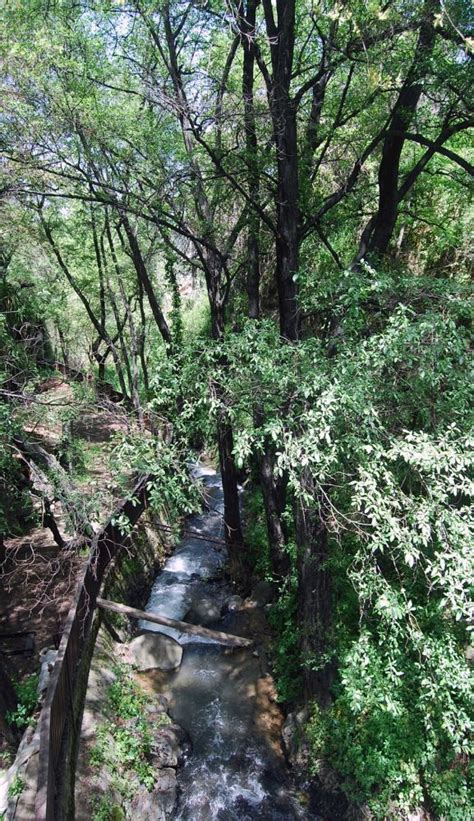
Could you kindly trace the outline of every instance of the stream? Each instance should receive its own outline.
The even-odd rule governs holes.
[[[142,620],[140,628],[170,634],[185,647],[180,669],[171,673],[155,673],[152,678],[154,687],[168,699],[170,716],[189,733],[193,750],[178,774],[178,803],[173,818],[177,821],[244,821],[254,819],[277,821],[314,818],[296,799],[280,743],[281,717],[276,706],[268,697],[267,690],[271,679],[262,668],[262,662],[252,649],[231,650],[209,639],[182,633]],[[190,536],[183,539],[155,580],[146,610],[172,618],[189,620],[229,632],[239,632],[233,612],[221,617],[221,608],[234,592],[223,576],[227,556],[222,545]],[[188,519],[188,528],[212,539],[223,539],[223,493],[219,473],[199,464],[192,472],[203,481],[207,510]]]

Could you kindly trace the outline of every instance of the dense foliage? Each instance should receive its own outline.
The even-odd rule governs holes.
[[[434,817],[461,819],[469,815],[469,736],[472,725],[469,618],[473,578],[472,389],[472,307],[469,188],[472,166],[472,14],[465,0],[406,0],[340,3],[332,0],[239,0],[200,2],[30,0],[8,4],[2,14],[10,34],[0,45],[2,92],[0,252],[0,435],[5,445],[0,462],[0,483],[11,486],[0,511],[0,530],[10,535],[18,529],[11,502],[21,483],[12,449],[18,407],[34,386],[38,370],[57,360],[90,376],[99,394],[111,396],[127,410],[129,430],[116,438],[113,455],[117,476],[125,470],[154,473],[153,498],[182,515],[197,501],[186,475],[191,452],[206,449],[219,458],[223,479],[230,566],[244,591],[256,575],[274,580],[278,593],[269,617],[277,633],[274,662],[281,701],[305,703],[311,774],[331,765],[350,800],[367,806],[375,818],[404,817],[421,806]],[[237,480],[250,478],[244,526],[241,522]]]

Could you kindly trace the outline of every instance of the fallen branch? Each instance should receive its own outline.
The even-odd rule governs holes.
[[[17,436],[15,443],[30,470],[36,486],[43,497],[49,502],[55,499],[59,499],[63,505],[72,523],[76,533],[92,538],[94,534],[93,528],[88,520],[86,512],[82,510],[77,491],[71,482],[66,472],[57,459],[38,444]],[[48,471],[48,475],[38,466],[42,465]],[[49,528],[51,519],[50,515],[46,523]],[[46,514],[50,514],[50,508],[46,507]],[[57,536],[53,533],[54,538],[57,542]],[[34,468],[31,462],[35,463]]]
[[[198,625],[194,625],[189,623],[168,618],[167,617],[143,611],[121,604],[100,598],[97,598],[96,603],[100,608],[137,619],[141,619],[175,629],[179,631],[202,637],[209,638],[231,647],[251,647],[254,641],[223,632],[209,629]]]

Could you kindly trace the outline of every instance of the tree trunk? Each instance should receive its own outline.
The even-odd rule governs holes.
[[[146,333],[146,319],[144,307],[143,292],[143,287],[141,282],[138,282],[138,303],[141,323],[138,337],[139,355],[141,365],[143,381],[146,396],[148,399],[149,389],[149,377],[145,351]]]
[[[421,24],[413,62],[393,109],[387,135],[384,140],[378,176],[379,188],[378,210],[363,233],[369,233],[367,244],[367,257],[379,258],[386,253],[397,222],[399,197],[399,176],[401,155],[405,142],[405,133],[413,119],[423,89],[422,80],[429,68],[429,61],[435,41],[434,16],[440,9],[439,0],[426,0],[423,19]],[[362,258],[361,249],[359,249],[358,260]]]
[[[272,567],[275,576],[282,578],[286,576],[290,570],[290,560],[286,548],[287,539],[282,519],[285,505],[285,480],[281,477],[276,477],[274,473],[274,460],[269,445],[259,459],[259,476],[266,517]]]
[[[298,303],[298,288],[296,279],[299,267],[299,193],[297,141],[296,107],[290,96],[290,90],[293,60],[295,29],[295,0],[277,0],[278,25],[275,24],[271,0],[265,0],[264,4],[267,32],[270,44],[273,72],[273,79],[270,92],[270,101],[273,129],[276,148],[278,181],[276,195],[277,227],[276,252],[276,277],[278,293],[281,336],[290,341],[297,341],[300,331],[300,315]]]
[[[172,337],[166,320],[158,301],[143,258],[137,238],[126,215],[122,214],[122,221],[128,240],[135,269],[141,284],[147,296],[153,316],[161,335],[167,351],[170,351],[172,346]]]
[[[298,614],[301,631],[301,654],[303,661],[303,672],[306,701],[316,699],[322,708],[330,703],[330,688],[334,674],[334,664],[326,658],[330,647],[330,634],[332,615],[331,575],[327,567],[328,553],[328,534],[324,519],[324,504],[311,482],[307,479],[307,488],[315,497],[316,507],[311,509],[303,508],[299,501],[296,514],[298,557]]]
[[[4,737],[9,744],[16,745],[21,737],[21,733],[18,728],[9,724],[6,714],[15,710],[17,706],[17,697],[10,679],[5,669],[3,660],[0,654],[0,735]]]
[[[244,122],[246,141],[246,157],[249,175],[248,190],[252,202],[259,204],[260,200],[260,183],[257,150],[258,150],[254,103],[254,76],[255,50],[254,46],[257,0],[248,0],[241,24],[241,40],[243,51],[243,71],[242,86],[244,106]],[[260,256],[259,239],[260,221],[256,211],[252,208],[249,215],[249,221],[247,245],[247,270],[246,287],[248,298],[248,314],[250,318],[257,319],[260,314]]]
[[[67,344],[64,333],[63,333],[62,329],[58,327],[58,335],[60,344],[62,359],[67,369],[69,369],[69,357]]]
[[[216,385],[217,398],[223,406],[217,423],[217,439],[224,499],[224,510],[225,538],[230,560],[231,572],[233,578],[240,582],[244,582],[245,559],[243,535],[241,521],[237,471],[233,454],[233,436],[232,427],[225,409],[225,397],[221,387]],[[224,316],[223,309],[219,307],[219,299],[211,300],[212,332],[215,339],[222,341],[224,336]],[[225,364],[224,356],[222,358],[223,364]]]
[[[217,429],[217,434],[224,499],[224,519],[226,544],[228,549],[232,577],[241,583],[245,581],[245,560],[243,535],[241,526],[240,503],[238,491],[237,472],[233,455],[233,438],[232,427],[224,415],[218,422]]]
[[[44,525],[50,530],[54,540],[60,549],[65,549],[66,544],[62,537],[54,516],[51,510],[51,506],[49,500],[45,498],[43,501],[44,509],[44,515],[43,517]]]

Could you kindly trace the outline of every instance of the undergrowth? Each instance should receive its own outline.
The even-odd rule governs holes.
[[[15,710],[6,712],[7,721],[12,725],[21,729],[26,727],[30,723],[38,703],[38,690],[39,674],[36,673],[26,676],[22,681],[12,682],[17,696],[17,706]]]
[[[124,800],[132,798],[140,785],[144,785],[149,792],[153,787],[156,779],[156,772],[151,760],[151,748],[154,730],[171,722],[167,714],[161,713],[152,718],[147,715],[146,708],[151,698],[133,677],[131,665],[121,664],[112,669],[116,679],[108,688],[105,711],[106,719],[97,730],[96,743],[90,753],[90,765],[97,770],[105,768],[111,776],[111,787]],[[98,801],[93,817],[93,821],[112,821],[123,817],[122,810],[107,797],[103,797]]]

